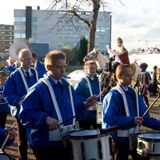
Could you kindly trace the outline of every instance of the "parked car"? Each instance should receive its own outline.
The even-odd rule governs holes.
[[[68,74],[67,77],[67,78],[69,82],[72,86],[76,86],[75,85],[81,78],[85,76],[84,70],[82,69],[78,69],[80,70],[75,70]]]

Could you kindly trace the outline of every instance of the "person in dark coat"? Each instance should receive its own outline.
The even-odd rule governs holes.
[[[32,67],[36,69],[38,73],[38,78],[42,78],[45,73],[47,72],[43,63],[38,60],[36,53],[33,53],[32,51]]]

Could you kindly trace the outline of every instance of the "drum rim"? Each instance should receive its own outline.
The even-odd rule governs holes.
[[[148,156],[153,157],[155,157],[160,156],[160,154],[157,154],[149,153]],[[141,151],[137,151],[137,152],[140,156],[142,152]],[[144,157],[145,157],[145,156],[144,155]]]
[[[77,132],[86,131],[96,131],[96,129],[92,129],[90,130],[82,130],[73,132],[70,134],[69,135],[70,138],[73,139],[87,139],[94,138],[101,137],[100,133],[95,134],[91,135],[70,135]]]
[[[140,134],[136,137],[141,140],[145,140],[149,142],[160,142],[160,138],[158,139],[154,139],[154,137],[150,138],[152,137],[148,138],[150,137],[139,137],[146,134],[154,134],[152,135],[157,134],[159,134],[160,136],[160,133],[146,132]]]

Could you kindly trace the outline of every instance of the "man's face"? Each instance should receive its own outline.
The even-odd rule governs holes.
[[[117,46],[119,47],[123,45],[123,43],[119,41],[117,41]]]
[[[131,68],[127,68],[125,74],[124,74],[119,78],[118,79],[118,80],[122,85],[127,86],[131,84],[132,79],[132,75],[133,73]]]
[[[50,71],[49,71],[51,76],[55,79],[58,80],[62,78],[66,70],[66,65],[67,67],[66,60],[65,59],[62,59],[55,61],[51,67]]]
[[[85,72],[85,73],[89,74],[91,76],[95,76],[96,74],[97,66],[95,64],[91,64],[87,66],[86,65]]]
[[[32,55],[28,53],[28,54],[23,55],[21,59],[21,63],[24,68],[26,69],[30,68],[30,67],[32,63]]]

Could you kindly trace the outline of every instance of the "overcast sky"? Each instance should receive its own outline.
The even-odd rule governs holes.
[[[160,11],[160,0],[121,0],[122,4],[117,0],[107,0],[108,4],[106,10],[111,11],[112,17],[112,45],[114,49],[115,40],[119,35],[124,40],[124,44],[129,50],[133,48],[142,47],[159,46],[160,48],[160,21],[159,17]],[[17,9],[25,9],[25,5],[32,6],[34,10],[38,5],[42,8],[40,9],[44,9],[48,8],[49,0],[3,0],[3,2],[0,6],[0,24],[13,24],[13,12],[14,8]]]

